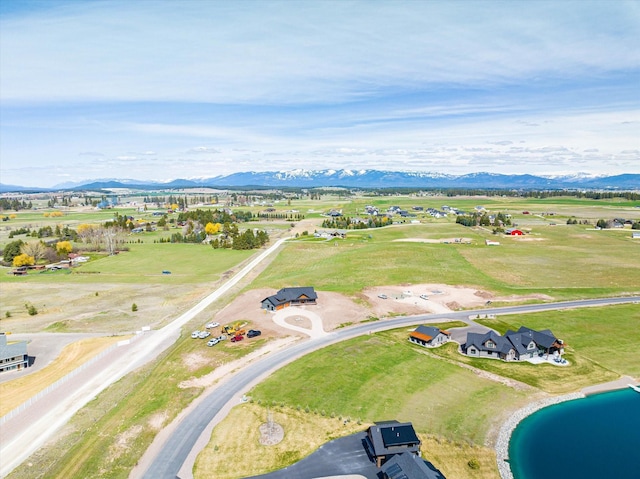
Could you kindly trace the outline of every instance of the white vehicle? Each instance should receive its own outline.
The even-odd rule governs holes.
[[[421,296],[420,294],[420,298],[424,300],[428,300],[428,296],[426,294],[422,294]]]
[[[227,339],[227,335],[223,334],[217,337],[218,341],[223,341]]]
[[[387,299],[387,295],[383,294],[378,295],[378,297],[382,299]]]
[[[206,337],[210,336],[210,333],[207,331],[201,331],[198,336],[201,339],[205,339]]]
[[[220,341],[216,338],[212,338],[207,342],[207,346],[211,347],[218,343]]]
[[[194,339],[197,339],[199,337],[200,333],[201,332],[197,330],[193,332],[192,333],[191,337]]]
[[[206,329],[210,329],[215,328],[220,326],[220,323],[216,322],[211,322],[206,325]]]

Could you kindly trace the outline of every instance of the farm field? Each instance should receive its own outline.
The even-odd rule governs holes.
[[[260,288],[313,285],[317,290],[341,294],[366,307],[364,288],[432,283],[467,286],[505,297],[568,299],[640,293],[640,243],[631,240],[630,229],[596,231],[588,225],[565,225],[566,218],[590,219],[640,216],[640,211],[632,202],[553,198],[545,199],[414,197],[340,197],[336,195],[317,200],[291,200],[291,205],[277,204],[277,210],[295,208],[307,216],[303,222],[269,221],[250,222],[242,227],[267,227],[273,240],[279,235],[309,232],[288,243],[259,275],[204,313],[189,327],[195,329],[209,319],[238,293]],[[345,371],[307,367],[321,378],[307,383],[317,394],[303,390],[289,390],[290,398],[271,399],[270,393],[289,391],[266,383],[260,386],[265,401],[285,401],[284,410],[317,409],[315,417],[349,415],[356,423],[392,417],[411,419],[425,437],[435,437],[443,455],[471,444],[485,453],[501,417],[537,395],[554,394],[628,374],[639,374],[625,363],[630,361],[626,345],[610,359],[585,337],[586,355],[571,351],[582,376],[577,380],[561,375],[541,379],[536,371],[505,372],[498,366],[472,366],[527,383],[533,391],[518,390],[496,383],[460,367],[455,352],[445,347],[437,355],[416,351],[402,339],[405,332],[386,332],[362,339],[357,348],[348,346],[339,354],[342,361],[355,360],[358,347],[369,352],[383,350],[398,356],[406,368],[396,367],[390,357],[380,358],[381,365],[370,378],[365,363],[349,365]],[[0,274],[3,301],[0,310],[0,328],[17,332],[130,332],[144,325],[162,326],[205,296],[250,258],[252,251],[215,250],[204,245],[156,243],[167,232],[157,231],[133,236],[126,252],[110,257],[90,252],[90,261],[68,273],[64,271],[18,277]],[[194,356],[196,344],[185,336],[164,357],[164,362],[121,380],[80,413],[59,443],[42,453],[42,464],[55,463],[47,477],[69,477],[74,474],[125,477],[144,447],[172,417],[201,393],[202,388],[179,389],[178,383],[210,374],[215,368],[210,359],[193,370],[177,365]],[[384,228],[349,231],[347,238],[328,241],[312,237],[313,230],[321,230],[322,212],[335,207],[355,216],[366,204],[436,207],[446,204],[468,210],[479,204],[493,211],[508,211],[527,233],[523,238],[499,237],[500,247],[486,247],[485,239],[497,239],[488,228],[465,228],[450,218],[434,218],[418,214],[419,224],[404,223]],[[314,397],[327,386],[326,377],[347,382],[343,396],[327,394],[322,405]],[[54,224],[61,219],[21,212],[9,222],[12,228],[24,221]],[[95,214],[87,211],[76,217],[72,211],[62,219],[70,224],[97,221]],[[402,397],[397,401],[375,381],[390,376]],[[434,383],[412,383],[406,371],[437,379]],[[166,393],[151,402],[153,384],[168,384]],[[428,411],[442,408],[443,414],[411,417],[422,406]],[[356,406],[355,401],[366,401],[367,393],[380,398],[381,403]],[[571,333],[549,326],[574,348]],[[100,427],[78,434],[88,417]],[[479,417],[459,416],[458,408],[475,410]],[[39,314],[29,317],[24,304],[33,303]],[[25,467],[10,477],[32,477]],[[473,396],[478,409],[458,397]],[[6,223],[0,227],[0,241],[6,241]],[[129,409],[141,408],[145,413],[131,417]],[[235,349],[227,353],[242,356],[250,351]],[[110,463],[115,464],[112,475],[104,475]],[[100,450],[106,453],[94,459],[91,450]],[[364,386],[356,385],[359,378],[369,378]],[[227,356],[214,361],[229,361],[236,358]],[[206,347],[205,357],[215,353]],[[449,241],[464,237],[463,243]],[[100,218],[111,219],[113,212]]]

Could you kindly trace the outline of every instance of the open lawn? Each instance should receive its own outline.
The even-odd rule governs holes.
[[[578,391],[587,386],[613,381],[619,377],[617,373],[581,355],[570,350],[563,355],[570,364],[564,367],[548,364],[540,364],[536,365],[526,362],[512,362],[508,363],[503,361],[481,358],[471,358],[458,353],[458,344],[450,343],[432,351],[433,353],[454,362],[458,362],[503,377],[512,379],[529,385],[551,394],[563,394]]]
[[[350,232],[345,240],[318,242],[301,241],[289,245],[254,283],[255,287],[275,287],[313,285],[317,288],[353,295],[370,286],[424,283],[439,283],[475,286],[501,295],[539,293],[558,299],[615,295],[640,291],[640,244],[631,240],[629,231],[585,231],[584,226],[545,226],[543,230],[521,238],[506,237],[498,238],[501,243],[497,248],[484,245],[485,238],[497,239],[489,230],[444,223],[429,225],[408,225]],[[437,239],[466,236],[473,244],[447,244],[396,241],[411,238]]]
[[[55,360],[40,371],[9,381],[0,384],[0,416],[4,415],[63,377],[120,340],[125,339],[122,335],[118,337],[104,337],[84,339],[66,346]]]
[[[566,343],[568,352],[573,356],[578,356],[620,375],[629,375],[633,377],[640,377],[640,359],[638,355],[638,345],[640,341],[640,306],[632,304],[601,308],[588,308],[532,314],[524,316],[500,316],[495,319],[484,319],[479,322],[502,333],[509,329],[516,330],[522,325],[535,329],[549,329]]]
[[[129,244],[129,250],[116,255],[93,255],[93,260],[72,269],[71,274],[63,270],[52,273],[34,271],[25,276],[0,275],[0,282],[24,283],[28,282],[105,283],[143,283],[178,284],[217,281],[240,263],[255,253],[255,249],[246,251],[215,249],[209,246],[198,244],[172,244],[168,243],[156,244],[150,243],[137,244]],[[168,270],[172,274],[162,274]]]
[[[424,349],[407,342],[408,330],[386,332],[357,338],[314,352],[283,368],[254,388],[250,396],[264,404],[274,403],[328,415],[341,416],[368,422],[391,418],[412,421],[417,431],[442,435],[457,441],[467,441],[477,444],[488,444],[490,432],[504,419],[506,410],[523,404],[531,394],[482,378],[470,371],[423,353]]]

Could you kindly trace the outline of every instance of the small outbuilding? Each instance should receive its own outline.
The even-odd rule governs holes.
[[[261,301],[261,308],[270,311],[279,310],[289,306],[295,305],[316,304],[317,299],[317,295],[313,287],[293,287],[289,288],[282,288],[277,293],[266,298]]]
[[[519,230],[520,229],[510,228],[512,229],[507,229],[505,232],[506,235],[515,236],[521,236],[524,234],[523,231]]]

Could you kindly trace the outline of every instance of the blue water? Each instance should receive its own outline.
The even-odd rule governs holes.
[[[515,479],[539,479],[543,478],[582,479],[596,478],[617,479],[640,479],[640,393],[627,388],[623,390],[594,395],[545,408],[524,419],[514,431],[509,446],[510,465]]]

